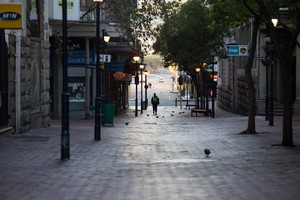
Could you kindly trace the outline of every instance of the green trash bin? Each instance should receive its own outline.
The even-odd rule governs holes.
[[[114,126],[114,120],[115,108],[115,104],[105,104],[104,107],[104,126]]]

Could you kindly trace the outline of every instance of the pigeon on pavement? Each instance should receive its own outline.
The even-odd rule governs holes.
[[[204,148],[204,152],[207,157],[208,157],[211,152],[210,150],[206,148],[205,150]]]

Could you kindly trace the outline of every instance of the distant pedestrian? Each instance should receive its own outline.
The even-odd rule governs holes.
[[[153,114],[155,114],[156,116],[157,112],[157,108],[159,104],[159,99],[157,95],[155,94],[157,93],[154,93],[152,99],[151,97],[151,102],[153,109]]]
[[[152,86],[152,85],[150,82],[149,85],[148,83],[150,90]]]

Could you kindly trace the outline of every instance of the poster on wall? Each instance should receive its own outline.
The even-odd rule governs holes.
[[[69,102],[85,102],[85,81],[84,77],[69,77],[68,80],[68,92],[70,96],[69,98]]]
[[[40,46],[39,42],[32,41],[31,44],[30,52],[31,54],[31,59],[30,78],[31,93],[32,99],[32,104],[31,102],[32,112],[35,113],[40,112],[41,91],[40,88],[41,88],[40,77]]]
[[[68,0],[67,3],[67,19],[70,21],[79,21],[80,19],[80,0]],[[58,20],[62,20],[62,0],[53,0],[48,2],[53,5],[50,5],[49,8],[53,10],[49,13],[51,13],[50,19]]]

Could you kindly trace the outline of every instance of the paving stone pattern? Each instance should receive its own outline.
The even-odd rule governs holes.
[[[67,161],[60,161],[60,137],[61,131],[60,120],[53,120],[50,128],[32,130],[21,135],[0,136],[0,200],[88,200],[92,199],[111,200],[193,200],[197,199],[212,200],[256,200],[261,199],[284,200],[293,200],[300,199],[300,147],[288,148],[277,145],[281,143],[281,117],[275,117],[275,127],[269,127],[263,116],[257,116],[256,121],[258,135],[244,135],[238,134],[245,129],[247,124],[247,117],[235,115],[216,109],[216,118],[212,119],[204,116],[190,117],[190,111],[174,107],[159,107],[159,116],[153,116],[151,106],[144,113],[136,118],[132,109],[115,118],[114,127],[102,127],[102,136],[101,141],[94,141],[94,119],[86,120],[70,119],[71,159]],[[294,117],[294,140],[296,145],[300,143],[300,121],[299,117]],[[210,157],[206,157],[203,151],[208,147],[211,151]]]

